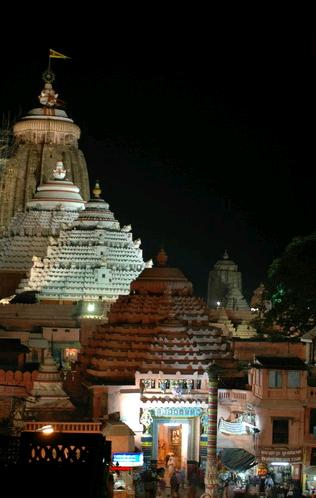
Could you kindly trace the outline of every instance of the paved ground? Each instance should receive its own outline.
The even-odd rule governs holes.
[[[200,498],[204,491],[204,489],[200,488],[196,488],[195,492],[187,486],[185,485],[184,487],[180,487],[179,491],[178,496],[177,498]],[[163,498],[173,498],[171,494],[171,488],[167,486],[162,494],[159,495],[159,490],[156,496],[158,498],[158,497]]]

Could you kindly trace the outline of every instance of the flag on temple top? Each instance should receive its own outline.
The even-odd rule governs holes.
[[[70,57],[64,55],[52,49],[49,49],[49,58],[55,58],[70,59]]]

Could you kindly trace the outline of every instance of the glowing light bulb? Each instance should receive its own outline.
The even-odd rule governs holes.
[[[45,434],[50,434],[54,432],[54,429],[52,425],[47,425],[42,427],[41,428],[37,430]]]

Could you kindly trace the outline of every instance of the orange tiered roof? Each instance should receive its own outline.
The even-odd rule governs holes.
[[[178,372],[192,374],[196,371],[202,374],[214,360],[229,358],[229,348],[220,328],[209,324],[209,311],[205,302],[200,298],[194,296],[192,286],[180,270],[163,266],[152,268],[146,268],[131,285],[131,295],[121,296],[111,307],[108,324],[98,326],[88,343],[82,350],[81,361],[88,377],[100,380],[104,383],[121,382],[134,382],[135,372],[162,372],[170,374]],[[161,263],[166,263],[166,255],[161,258]]]

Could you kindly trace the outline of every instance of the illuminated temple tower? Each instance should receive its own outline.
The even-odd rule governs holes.
[[[93,191],[95,197],[87,202],[85,207],[71,225],[64,227],[56,237],[50,237],[45,257],[39,257],[33,258],[33,264],[27,277],[21,281],[18,292],[29,291],[38,291],[40,300],[47,303],[60,303],[86,301],[88,309],[93,314],[97,307],[89,305],[89,301],[94,301],[112,303],[120,294],[129,294],[130,284],[144,268],[144,264],[140,247],[140,239],[133,240],[130,224],[121,228],[119,223],[109,209],[109,204],[100,198],[101,191],[98,183]]]
[[[61,229],[72,224],[86,204],[80,195],[79,188],[66,178],[66,172],[61,161],[57,161],[56,167],[52,172],[52,178],[39,186],[33,198],[27,204],[25,211],[16,213],[0,238],[0,298],[13,295],[21,279],[26,276],[27,271],[32,267],[33,261],[46,255],[47,248],[52,237],[58,237]]]
[[[5,298],[17,292],[35,291],[40,293],[40,300],[49,303],[58,303],[97,300],[111,302],[121,294],[128,294],[130,284],[144,268],[140,239],[133,241],[130,225],[121,228],[106,202],[99,197],[101,192],[98,184],[94,190],[95,197],[86,204],[84,200],[89,200],[88,175],[85,160],[78,146],[80,130],[59,106],[58,96],[52,86],[54,74],[47,70],[44,74],[45,87],[38,98],[42,107],[34,109],[14,125],[14,153],[0,165],[0,252],[0,298]],[[78,218],[79,212],[85,213]]]
[[[81,361],[86,367],[88,377],[108,382],[114,380],[116,384],[133,382],[136,370],[145,374],[149,371],[159,374],[160,370],[175,374],[179,371],[184,374],[192,375],[194,370],[203,373],[213,358],[225,358],[229,356],[227,342],[220,327],[210,325],[208,308],[201,298],[194,296],[192,284],[178,268],[167,267],[167,254],[162,249],[157,257],[157,267],[146,268],[131,285],[131,292],[129,296],[121,296],[111,308],[109,324],[100,326],[91,339],[81,355]]]
[[[14,140],[13,153],[2,165],[0,172],[0,228],[6,227],[16,212],[25,210],[27,204],[32,198],[38,185],[45,182],[49,179],[57,161],[63,161],[68,177],[80,188],[82,196],[86,201],[89,197],[89,187],[88,174],[84,155],[78,147],[78,140],[80,136],[80,129],[67,115],[65,111],[58,108],[58,96],[51,85],[54,79],[53,73],[46,71],[43,76],[45,83],[44,88],[39,97],[41,107],[33,109],[25,116],[14,124],[13,130]]]
[[[229,256],[225,250],[224,257],[215,264],[213,270],[210,270],[208,284],[208,306],[211,308],[215,308],[222,307],[226,309],[233,310],[249,311],[249,307],[242,294],[242,277],[241,272],[238,271],[238,267],[233,261],[229,259]]]
[[[130,427],[136,435],[137,444],[142,446],[147,461],[154,459],[159,466],[165,465],[165,458],[169,451],[175,452],[178,467],[186,470],[188,462],[199,461],[200,457],[205,461],[206,427],[206,418],[208,403],[208,377],[206,370],[215,360],[224,366],[229,377],[236,375],[234,361],[221,327],[210,323],[208,307],[202,299],[194,296],[192,284],[179,269],[167,266],[167,256],[162,249],[157,258],[158,267],[146,268],[132,284],[130,296],[121,296],[111,307],[108,323],[98,326],[81,352],[80,363],[93,399],[93,416],[98,417],[120,411],[120,419]],[[202,422],[204,429],[199,428]]]

